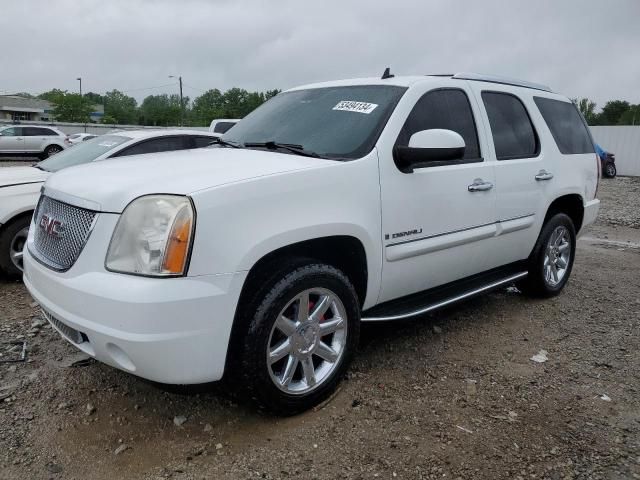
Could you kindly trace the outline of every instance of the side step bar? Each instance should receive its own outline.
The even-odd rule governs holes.
[[[527,276],[528,272],[522,271],[490,282],[480,286],[477,285],[467,290],[461,288],[456,295],[449,293],[449,297],[437,293],[435,288],[431,296],[426,292],[421,295],[426,302],[419,306],[415,301],[409,302],[411,305],[404,311],[399,311],[396,305],[392,306],[393,301],[387,303],[391,308],[384,308],[384,305],[374,307],[367,311],[363,312],[362,322],[390,321],[408,318],[420,315],[472,297],[510,283]]]

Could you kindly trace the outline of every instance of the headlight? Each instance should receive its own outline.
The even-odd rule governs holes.
[[[107,270],[124,273],[155,276],[179,276],[185,274],[193,236],[194,212],[191,202],[187,197],[168,195],[151,195],[138,198],[127,206],[117,224],[111,240],[105,263]]]

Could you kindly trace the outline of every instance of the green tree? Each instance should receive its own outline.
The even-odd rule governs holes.
[[[89,92],[82,95],[93,105],[102,105],[104,102],[103,96],[97,93],[91,92]]]
[[[617,100],[613,100],[606,103],[598,117],[598,123],[601,125],[618,125],[624,113],[630,109],[630,104],[626,101]]]
[[[42,99],[52,102],[54,100],[52,99],[59,97],[60,95],[64,95],[68,92],[65,89],[65,91],[58,89],[52,89],[52,90],[45,92],[41,93],[36,97]]]
[[[105,115],[116,120],[112,123],[125,124],[135,124],[138,118],[137,101],[133,98],[115,89],[104,94],[103,100]]]
[[[113,117],[109,115],[104,115],[101,120],[101,123],[104,124],[108,124],[113,125],[118,123],[116,119],[116,118]]]
[[[93,109],[92,103],[87,99],[77,94],[55,89],[42,95],[39,98],[44,98],[52,103],[54,107],[53,111],[53,115],[56,121],[77,122],[88,122]]]
[[[191,119],[194,124],[204,126],[209,125],[213,119],[223,117],[224,107],[224,95],[217,89],[210,89],[194,100],[191,112]]]
[[[595,125],[598,120],[598,116],[595,111],[596,107],[596,103],[587,98],[583,98],[581,99],[573,99],[574,104],[575,103],[587,122],[588,125]]]
[[[143,101],[140,107],[140,116],[143,125],[166,126],[176,126],[180,124],[181,114],[180,96],[176,94],[172,95],[163,94],[161,95],[151,95],[146,97]],[[184,97],[185,110],[187,110],[189,103],[189,97]]]
[[[620,117],[618,124],[621,125],[640,125],[640,103],[635,105],[631,105],[629,109],[624,112]]]

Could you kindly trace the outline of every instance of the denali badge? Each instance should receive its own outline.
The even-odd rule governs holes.
[[[39,226],[42,230],[49,235],[56,237],[61,237],[64,232],[64,227],[61,221],[53,217],[48,214],[43,214],[40,221]]]
[[[385,240],[387,240],[391,237],[392,239],[408,236],[415,235],[422,233],[423,229],[422,228],[418,228],[412,230],[399,232],[391,234],[391,236],[389,234],[385,234]]]

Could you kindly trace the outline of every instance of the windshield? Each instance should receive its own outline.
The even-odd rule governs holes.
[[[115,149],[124,142],[131,140],[129,137],[118,135],[104,135],[83,142],[69,148],[37,164],[38,167],[46,171],[55,172],[61,169],[90,162],[94,160],[105,153]]]
[[[254,111],[222,136],[223,140],[239,144],[269,142],[302,146],[306,151],[315,153],[325,158],[342,159],[360,158],[370,152],[402,94],[407,90],[403,87],[382,85],[331,87],[292,91],[279,94]]]

